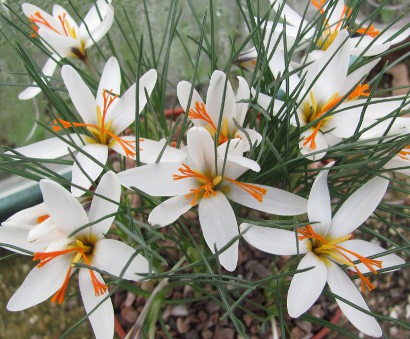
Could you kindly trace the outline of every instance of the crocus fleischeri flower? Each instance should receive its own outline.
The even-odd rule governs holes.
[[[106,63],[99,85],[96,98],[80,76],[71,66],[65,65],[62,69],[62,76],[72,101],[83,122],[68,121],[61,119],[55,119],[53,129],[57,131],[74,127],[84,127],[90,134],[78,134],[72,133],[61,138],[56,137],[17,149],[18,152],[26,156],[36,158],[56,158],[68,154],[68,150],[76,150],[68,145],[65,140],[73,141],[82,149],[76,157],[72,172],[72,192],[76,197],[84,194],[91,184],[90,179],[95,181],[104,169],[99,163],[104,165],[107,161],[109,148],[129,158],[135,159],[137,151],[142,162],[152,163],[156,161],[162,150],[166,147],[161,157],[161,161],[182,161],[186,156],[184,152],[174,148],[166,146],[163,141],[156,141],[145,138],[139,138],[139,150],[136,149],[136,137],[131,135],[121,136],[122,132],[134,122],[136,107],[136,85],[131,86],[120,98],[121,75],[118,61],[113,56]],[[147,101],[145,90],[150,95],[156,83],[157,75],[156,70],[150,70],[142,76],[139,82],[139,113],[145,106]]]
[[[298,215],[306,212],[306,200],[294,194],[278,189],[262,185],[243,182],[235,180],[248,170],[259,171],[259,166],[255,161],[243,157],[243,144],[241,139],[232,139],[229,144],[229,149],[225,143],[225,152],[215,155],[214,141],[208,131],[201,127],[193,127],[188,132],[187,160],[183,163],[169,163],[151,164],[127,170],[118,174],[121,184],[128,188],[135,187],[153,196],[169,196],[173,197],[154,208],[149,216],[149,222],[153,225],[164,226],[174,222],[183,214],[198,204],[198,215],[203,234],[206,242],[211,251],[220,250],[239,235],[236,217],[228,199],[244,206],[269,213],[280,215]],[[232,272],[236,268],[238,256],[238,240],[218,256],[223,267]],[[224,166],[225,154],[227,160]]]
[[[34,38],[38,36],[47,49],[49,49],[52,54],[45,64],[42,70],[43,76],[47,78],[53,75],[58,61],[62,58],[76,58],[87,63],[86,50],[103,38],[110,28],[113,22],[114,16],[114,8],[110,5],[111,0],[107,1],[103,0],[98,0],[90,9],[79,26],[67,11],[59,5],[55,4],[51,15],[34,5],[25,2],[22,6],[24,14],[28,17],[31,24],[36,33],[32,35]],[[41,92],[41,88],[36,86],[28,88],[19,94],[19,99],[24,100],[31,99]]]
[[[260,250],[277,255],[286,255],[305,254],[297,266],[297,270],[313,268],[304,272],[295,274],[291,282],[288,293],[287,305],[289,316],[296,318],[304,313],[311,307],[321,294],[326,282],[333,293],[369,312],[369,310],[359,290],[340,266],[345,264],[349,271],[356,272],[360,280],[362,290],[366,289],[371,290],[375,287],[370,281],[370,277],[363,275],[370,272],[377,274],[378,270],[403,264],[404,260],[394,254],[383,255],[384,249],[378,245],[365,241],[351,238],[352,234],[373,212],[385,194],[389,181],[381,177],[373,178],[349,196],[332,218],[330,196],[327,182],[329,169],[324,169],[319,173],[312,186],[309,198],[307,211],[309,220],[309,225],[299,228],[297,239],[293,231],[263,227],[245,223],[240,226],[241,231],[246,241]],[[368,335],[378,337],[382,334],[380,326],[373,317],[350,305],[336,298],[337,303],[351,323],[362,332]],[[377,254],[381,255],[374,259],[368,258]]]
[[[20,311],[44,301],[53,295],[52,302],[63,303],[70,278],[76,270],[75,264],[79,263],[102,270],[114,276],[136,281],[142,279],[142,275],[149,274],[149,263],[141,254],[137,254],[133,248],[119,241],[104,237],[110,228],[117,212],[121,189],[117,176],[112,172],[107,172],[102,178],[96,190],[88,215],[75,197],[57,183],[46,179],[40,180],[40,187],[43,195],[45,212],[54,223],[59,232],[64,235],[57,240],[46,243],[38,244],[43,246],[42,250],[37,248],[33,258],[38,264],[30,272],[22,284],[8,302],[7,309],[11,311]],[[89,317],[92,327],[97,338],[112,338],[114,334],[114,311],[108,292],[108,287],[99,273],[91,268],[79,267],[79,286],[85,309],[88,313],[98,306]],[[15,241],[10,237],[5,240],[15,247],[21,246],[21,240]],[[9,233],[13,230],[19,237],[19,227],[10,227]],[[38,212],[27,209],[26,214],[33,212],[35,218]],[[3,233],[0,231],[0,242],[4,242],[2,238]]]

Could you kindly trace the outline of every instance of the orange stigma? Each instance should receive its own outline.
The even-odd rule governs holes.
[[[367,35],[373,38],[377,37],[380,33],[380,30],[375,29],[375,27],[372,23],[370,26],[366,27],[362,27],[356,30],[356,33],[364,35]]]
[[[50,217],[48,214],[43,215],[39,216],[36,220],[36,223],[39,224],[46,220]]]
[[[410,157],[410,145],[407,146],[401,150],[398,154],[399,157],[404,160],[410,160],[409,155]]]
[[[224,177],[224,181],[225,180],[232,183],[236,185],[250,195],[260,202],[264,201],[263,200],[263,196],[267,193],[267,189],[264,188],[259,186],[247,183],[243,183],[226,177]]]
[[[298,229],[299,236],[299,240],[310,239],[312,240],[313,253],[320,257],[329,257],[354,269],[358,275],[361,281],[361,288],[363,292],[366,287],[369,291],[375,288],[374,284],[371,283],[369,278],[364,276],[362,272],[358,268],[352,259],[349,258],[347,254],[349,254],[354,257],[367,267],[372,273],[377,274],[377,269],[382,269],[382,261],[380,260],[371,259],[364,257],[357,253],[347,249],[337,244],[339,244],[351,238],[351,234],[328,241],[327,239],[315,232],[311,224]]]

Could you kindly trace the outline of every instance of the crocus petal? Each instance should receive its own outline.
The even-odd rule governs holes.
[[[275,115],[276,115],[281,108],[285,105],[285,102],[277,99],[272,98],[272,97],[262,93],[258,93],[257,102],[259,106],[260,106],[266,111],[270,113],[272,111],[274,116]],[[251,88],[252,96],[256,98],[256,93],[255,89]],[[269,107],[271,107],[271,111],[270,112]]]
[[[260,167],[258,163],[252,159],[246,158],[242,156],[235,156],[227,155],[227,161],[225,165],[225,170],[227,169],[226,173],[225,171],[226,176],[232,179],[236,179],[236,177],[234,178],[227,175],[231,173],[236,171],[230,168],[232,167],[238,167],[238,165],[246,169],[250,169],[256,172],[260,172]],[[220,158],[218,164],[219,165],[223,166],[223,158]]]
[[[114,10],[112,6],[107,6],[106,15],[100,25],[92,32],[90,30],[91,34],[91,35],[89,39],[87,39],[84,48],[86,49],[93,45],[95,43],[102,39],[111,27],[114,19]]]
[[[45,243],[50,244],[50,243],[67,237],[67,235],[60,231],[57,226],[51,218],[49,218],[37,225],[32,227],[28,232],[27,241],[31,242],[40,243]]]
[[[307,25],[306,21],[302,19],[302,17],[289,6],[285,3],[283,6],[283,0],[274,1],[276,0],[270,0],[273,10],[280,14],[281,18],[285,19],[287,23],[293,26],[298,27],[302,26],[303,27]]]
[[[114,312],[112,303],[110,298],[107,298],[89,317],[90,322],[96,338],[113,338],[114,334]],[[95,295],[94,288],[90,275],[89,270],[82,267],[79,271],[79,284],[81,295],[85,309],[87,313],[91,312],[102,300],[108,296],[108,291],[98,296]],[[94,271],[96,278],[102,283],[104,282],[100,274]]]
[[[68,22],[68,24],[77,34],[78,32],[78,26],[77,24],[68,12],[62,7],[60,5],[54,4],[53,7],[53,17],[57,20],[63,20],[63,19]],[[61,19],[58,17],[61,16]],[[66,26],[66,23],[63,24]],[[60,22],[60,26],[61,28],[61,24]]]
[[[369,310],[362,296],[354,284],[338,265],[332,262],[328,262],[327,281],[332,292],[337,295],[366,310]],[[381,329],[377,322],[374,318],[343,302],[338,299],[335,299],[344,314],[355,327],[365,334],[375,337],[380,337],[382,333]]]
[[[362,186],[347,199],[339,209],[333,218],[329,232],[329,235],[333,238],[337,238],[351,233],[365,221],[373,212],[377,207],[386,192],[389,180],[381,177],[376,177],[371,180]]]
[[[46,28],[41,28],[38,30],[38,34],[42,40],[44,40],[46,47],[52,51],[50,52],[57,53],[61,58],[68,57],[77,57],[73,53],[73,48],[80,50],[82,47],[80,41],[71,37],[59,34],[53,31]]]
[[[364,79],[376,65],[380,60],[380,58],[377,58],[354,71],[347,76],[340,94],[342,97],[356,86],[358,82]]]
[[[312,161],[316,161],[322,159],[326,154],[326,150],[328,147],[327,141],[321,131],[319,130],[314,138],[315,143],[314,148],[311,142],[305,144],[306,138],[310,137],[313,132],[314,134],[314,128],[310,128],[310,129],[305,131],[301,133],[301,140],[299,143],[301,155],[308,155],[306,158]],[[318,152],[319,151],[323,151],[316,154],[309,155],[314,152]]]
[[[134,257],[130,264],[128,262],[135,253],[135,249],[119,241],[110,239],[102,239],[95,244],[91,265],[97,268],[105,271],[117,277],[120,277],[122,271],[128,263],[127,269],[121,277],[124,279],[136,281],[142,279],[143,277],[137,274],[149,274],[149,261],[140,254]]]
[[[195,111],[195,104],[203,105],[203,101],[201,97],[198,92],[194,89],[192,89],[192,96],[189,108],[188,106],[189,96],[192,88],[192,84],[186,81],[180,81],[177,86],[177,94],[179,102],[181,106],[188,114],[191,108]],[[204,120],[200,119],[191,119],[194,124],[200,126],[204,127],[208,124]]]
[[[207,130],[203,128],[199,127],[194,127],[189,130],[187,134],[188,152],[190,158],[195,165],[193,169],[202,173],[209,170],[213,175],[215,166],[214,147],[214,143],[212,138]]]
[[[119,63],[115,57],[111,57],[106,63],[103,70],[96,97],[94,103],[95,107],[95,102],[99,105],[101,110],[102,115],[104,111],[104,91],[110,92],[111,90],[113,95],[120,95],[121,80],[121,76]],[[106,113],[108,115],[114,108],[118,101],[114,100]],[[106,116],[106,121],[110,121],[111,117]],[[95,108],[91,113],[96,115]],[[107,92],[106,94],[108,97],[109,95]]]
[[[236,120],[239,125],[242,126],[244,122],[248,108],[249,104],[247,103],[241,102],[239,101],[245,100],[249,100],[250,98],[250,91],[249,86],[246,80],[242,77],[238,76],[238,83],[239,81],[238,89],[235,100],[236,100]]]
[[[314,267],[311,269],[301,273],[297,273],[293,278],[289,287],[287,302],[288,313],[291,317],[296,318],[306,312],[314,303],[320,295],[326,283],[327,273],[326,264],[313,253],[309,252],[303,257],[298,266],[297,270],[307,269],[305,268]]]
[[[90,124],[98,124],[96,109],[96,101],[93,95],[88,87],[80,76],[77,72],[73,67],[65,64],[62,68],[61,73],[63,79],[66,87],[69,93],[71,100],[84,122]]]
[[[265,252],[277,255],[294,255],[298,253],[301,254],[307,253],[310,245],[309,240],[305,239],[301,241],[298,241],[297,235],[292,231],[259,226],[245,223],[240,225],[240,231],[246,241],[254,247]]]
[[[148,219],[149,223],[155,226],[165,226],[170,224],[177,220],[180,216],[188,211],[193,207],[191,203],[192,199],[187,199],[184,195],[171,198],[165,201],[152,210],[150,214]]]
[[[85,189],[85,190],[71,185],[71,191],[73,195],[77,197],[82,196],[91,185],[90,179],[94,181],[96,180],[103,170],[103,169],[94,159],[104,165],[106,163],[108,156],[108,148],[106,145],[98,144],[88,144],[81,149],[86,153],[91,156],[91,159],[86,155],[82,153],[79,153],[76,158],[79,165],[78,166],[76,162],[73,166],[72,173],[72,184],[74,184]],[[83,172],[87,173],[87,177]]]
[[[219,250],[230,242],[235,237],[239,235],[235,215],[227,199],[221,192],[217,191],[215,195],[211,194],[209,198],[204,198],[200,201],[198,211],[200,223],[205,240],[211,252],[215,253],[215,247]],[[238,241],[235,241],[231,246],[222,253],[219,254],[219,259],[221,264],[226,270],[231,271],[236,269],[238,258]]]
[[[40,186],[45,204],[50,216],[61,231],[68,236],[78,228],[88,223],[88,218],[83,208],[77,199],[61,186],[53,181],[46,179],[40,180]]]
[[[100,26],[101,22],[101,18],[105,18],[107,12],[108,6],[111,2],[111,0],[108,1],[104,0],[97,0],[96,5],[92,6],[85,16],[79,28],[81,36],[85,36],[85,37],[89,36],[87,28],[91,34]]]
[[[20,311],[40,303],[47,299],[57,291],[62,285],[64,281],[71,264],[70,257],[71,256],[63,255],[52,260],[42,267],[41,268],[35,267],[31,270],[22,284],[10,299],[7,305],[7,309],[10,311]]]
[[[228,154],[231,156],[241,156],[242,158],[244,151],[244,145],[243,141],[239,138],[234,138],[236,139],[231,139],[229,143],[227,142],[226,142],[222,144],[217,147],[217,156],[223,158]]]
[[[34,206],[20,211],[8,218],[2,225],[8,224],[9,225],[25,225],[29,227],[36,225],[39,217],[49,214],[44,203],[39,204]]]
[[[114,109],[108,111],[106,118],[106,122],[112,120],[112,132],[118,135],[120,133],[128,127],[135,121],[136,115],[136,86],[135,84],[129,88],[119,100]],[[139,108],[138,115],[143,110],[147,102],[145,91],[146,90],[149,96],[152,92],[157,80],[157,73],[155,69],[150,70],[141,77],[139,83]]]
[[[110,171],[103,175],[95,192],[96,195],[93,198],[88,216],[90,222],[93,222],[113,213],[117,212],[121,194],[121,186],[118,178],[114,172]],[[113,222],[115,215],[112,216],[92,225],[89,230],[91,235],[93,235],[102,238],[103,234],[107,233]],[[101,197],[106,197],[112,201],[110,201]]]
[[[57,61],[61,60],[60,59],[59,55],[53,54],[46,62],[42,70],[42,72],[45,78],[51,77],[53,75],[56,68],[58,64]],[[18,96],[19,100],[26,100],[34,98],[37,95],[41,92],[41,88],[37,86],[33,86],[35,87],[29,87],[21,92]],[[34,82],[33,85],[37,85]]]
[[[36,17],[36,13],[39,13],[45,20],[47,23],[61,34],[64,34],[60,23],[53,16],[34,5],[28,3],[24,3],[23,5],[22,3],[22,9],[25,15],[29,18],[30,18],[30,16]],[[35,24],[40,28],[50,29],[47,25],[42,24],[39,22]]]
[[[140,142],[140,158],[141,162],[148,163],[155,163],[165,145],[165,140],[157,141],[152,140],[144,138],[142,142]],[[160,162],[181,162],[185,160],[187,156],[185,152],[176,148],[170,146],[166,146],[166,147],[160,158]]]
[[[313,224],[311,225],[314,229],[317,234],[326,235],[330,226],[331,222],[331,209],[330,196],[327,182],[328,174],[328,170],[322,170],[318,175],[315,180],[312,186],[309,197],[308,202],[307,209],[309,220]]]
[[[242,139],[244,146],[244,152],[251,150],[251,146],[254,147],[258,146],[262,140],[262,136],[257,132],[251,129],[244,128],[245,132],[238,130],[234,137]],[[250,138],[250,143],[249,141]]]
[[[244,183],[237,184],[231,183],[226,186],[226,196],[231,200],[248,207],[261,211],[277,215],[287,215],[292,216],[306,213],[307,209],[307,200],[294,194],[287,192],[283,190],[263,185]],[[264,189],[266,190],[266,194],[262,195],[262,200],[261,202],[252,195],[241,188],[240,184],[244,184],[253,187]]]
[[[386,250],[379,246],[369,242],[361,240],[348,240],[337,245],[348,250],[359,254],[364,257],[368,257],[385,252]],[[394,254],[390,254],[378,257],[374,260],[378,260],[382,261],[382,270],[390,267],[404,264],[406,262],[401,258]],[[371,272],[366,265],[360,263],[356,265],[360,272],[364,274]],[[342,252],[354,262],[358,258],[346,252]],[[377,270],[377,267],[374,268]],[[351,269],[354,270],[354,268]]]
[[[402,168],[405,167],[410,166],[410,162],[408,160],[400,158],[401,157],[396,156],[389,161],[383,166],[384,168],[392,170],[405,175],[410,176],[410,168]]]
[[[222,114],[223,117],[231,118],[236,110],[236,106],[235,97],[230,82],[226,78],[226,74],[220,71],[216,70],[212,74],[207,94],[206,105],[206,110],[213,122],[216,128],[218,124],[222,106],[222,101],[224,94],[225,84],[226,82],[226,86],[225,97]]]
[[[75,148],[70,146],[63,140],[59,138],[55,137],[37,142],[33,144],[14,149],[18,152],[27,157],[33,158],[48,159],[55,159],[63,156],[68,154],[70,150],[75,152]],[[76,134],[70,134],[70,139],[66,136],[62,136],[62,138],[73,142],[78,145],[82,145],[81,137]],[[7,153],[11,155],[11,152]]]
[[[44,243],[31,243],[27,241],[29,231],[26,227],[8,226],[4,222],[3,225],[0,229],[0,242],[1,246],[10,250],[14,252],[20,253],[25,255],[29,255],[28,254],[6,245],[7,244],[29,251],[34,252],[39,252],[44,250],[46,246]]]
[[[152,164],[130,169],[122,172],[118,173],[118,177],[122,185],[128,188],[135,187],[153,196],[170,196],[181,195],[189,193],[191,188],[197,188],[198,181],[193,178],[189,178],[178,180],[173,179],[173,174],[181,174],[178,170],[181,166],[181,164],[175,163],[161,163],[157,164]]]

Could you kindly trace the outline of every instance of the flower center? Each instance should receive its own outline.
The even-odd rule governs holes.
[[[307,124],[319,118],[328,111],[336,106],[343,99],[337,92],[326,102],[321,104],[317,103],[313,91],[310,91],[310,100],[305,100],[302,104],[302,112],[305,119],[306,124]],[[309,150],[315,150],[316,148],[315,138],[323,123],[331,119],[331,115],[320,120],[315,126],[313,132],[308,136],[304,139],[303,146],[309,145]],[[365,92],[370,88],[367,84],[359,84],[349,95],[345,100],[347,101],[354,100],[362,96],[369,96],[370,93]]]
[[[355,258],[365,265],[372,273],[377,274],[376,269],[382,268],[382,261],[380,260],[371,259],[364,257],[357,253],[347,249],[337,244],[339,244],[351,238],[351,234],[331,240],[328,240],[314,231],[312,226],[308,225],[299,229],[298,228],[299,240],[311,239],[312,251],[319,257],[326,258],[331,258],[338,262],[339,262],[353,268],[357,273],[361,281],[361,288],[363,292],[366,287],[369,291],[375,288],[374,284],[371,283],[369,278],[364,276],[358,268],[350,258],[349,255]]]
[[[91,133],[93,135],[92,142],[103,144],[109,146],[116,141],[122,147],[127,157],[132,159],[136,154],[136,150],[135,141],[131,140],[125,140],[116,135],[112,130],[112,120],[106,122],[106,115],[109,108],[118,97],[118,94],[112,94],[112,89],[109,91],[103,89],[103,108],[102,113],[99,105],[96,106],[97,120],[97,124],[92,124],[71,122],[58,118],[54,120],[53,130],[58,132],[62,128],[66,129],[72,127],[86,127]],[[141,137],[140,142],[145,141]]]
[[[92,244],[86,245],[80,240],[76,240],[75,242],[68,246],[64,250],[47,252],[38,252],[34,253],[33,261],[41,260],[40,261],[36,268],[40,268],[47,264],[47,263],[60,256],[69,254],[72,255],[71,264],[68,270],[63,283],[59,290],[54,295],[51,300],[53,303],[57,302],[61,305],[63,303],[68,284],[72,269],[76,263],[79,263],[82,259],[86,265],[90,266],[90,262],[87,256],[92,254],[93,246]],[[108,289],[107,285],[106,285],[98,280],[93,271],[90,269],[88,269],[94,288],[95,296],[98,296],[104,293]]]
[[[201,120],[206,123],[205,127],[211,135],[214,140],[217,130],[217,128],[209,115],[206,110],[204,103],[199,103],[197,100],[195,103],[195,109],[191,108],[189,111],[188,116],[191,120]],[[218,140],[218,145],[221,145],[229,140],[229,134],[233,135],[237,132],[236,128],[231,134],[229,130],[228,120],[227,118],[223,118],[219,135]]]
[[[199,171],[193,170],[186,164],[182,164],[182,166],[178,170],[182,175],[177,174],[173,174],[173,180],[179,180],[187,178],[196,178],[201,185],[197,188],[189,190],[191,192],[184,196],[187,200],[192,198],[191,205],[194,206],[196,205],[198,199],[207,198],[211,196],[211,195],[216,196],[215,187],[224,180],[235,184],[246,192],[251,195],[260,202],[262,202],[263,198],[267,191],[266,189],[255,185],[240,182],[226,177],[222,178],[222,177],[218,175],[212,178],[201,173]]]

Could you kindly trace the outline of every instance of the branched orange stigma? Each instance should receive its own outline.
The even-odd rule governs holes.
[[[347,100],[354,100],[360,97],[360,96],[364,96],[368,97],[370,94],[369,92],[365,92],[369,90],[369,85],[367,84],[359,84],[349,95],[347,98]]]
[[[211,194],[216,195],[214,188],[216,186],[221,182],[222,178],[219,176],[217,176],[212,179],[209,178],[203,174],[197,171],[193,170],[186,164],[182,164],[182,166],[178,170],[182,175],[177,174],[173,174],[173,180],[179,180],[187,178],[196,178],[202,185],[194,189],[191,189],[189,194],[185,195],[185,198],[188,199],[192,198],[191,205],[195,206],[200,195],[203,190],[203,194],[202,198],[208,198]]]
[[[50,215],[47,214],[39,216],[36,220],[36,223],[39,224],[48,219],[50,217],[48,216]]]
[[[34,13],[36,14],[30,16],[29,19],[30,22],[38,24],[41,24],[47,27],[56,33],[61,35],[61,34],[58,30],[51,26],[51,25],[42,15],[40,11],[38,11]],[[38,26],[36,30],[36,32],[38,32]],[[32,27],[34,28],[33,25]]]
[[[103,294],[107,291],[108,287],[106,284],[100,282],[95,275],[94,271],[90,269],[89,268],[89,273],[93,284],[95,295],[95,296],[99,296]],[[89,261],[87,257],[83,254],[83,258],[85,262],[88,266],[91,266]]]
[[[197,119],[205,121],[215,132],[217,129],[211,118],[207,112],[204,103],[199,103],[197,100],[195,103],[195,109],[190,108],[188,115],[189,119]]]
[[[356,30],[356,33],[364,35],[367,35],[373,38],[377,37],[380,33],[380,30],[375,29],[375,27],[372,23],[369,27],[362,27]]]
[[[232,179],[230,178],[224,177],[224,180],[228,181],[236,185],[250,195],[260,202],[264,201],[263,200],[263,196],[267,193],[267,189],[264,188],[259,186],[247,183],[243,183]]]
[[[410,152],[410,145],[407,146],[401,150],[398,154],[399,157],[404,160],[410,160],[409,158]]]
[[[327,0],[312,0],[311,2],[314,7],[318,10],[320,10],[320,13],[323,13],[323,7],[326,1]]]
[[[318,132],[322,123],[322,121],[319,121],[314,130],[308,137],[306,137],[303,143],[303,146],[305,146],[309,143],[310,143],[309,148],[311,150],[315,150],[316,148],[316,144],[315,139]]]
[[[351,234],[338,238],[329,241],[322,236],[315,232],[311,225],[308,225],[297,230],[299,234],[299,240],[311,239],[315,242],[312,243],[314,253],[319,256],[328,256],[354,269],[361,280],[361,288],[363,292],[366,287],[369,291],[374,289],[375,287],[370,281],[368,277],[365,277],[355,264],[353,260],[349,258],[348,254],[356,258],[369,269],[372,273],[377,274],[377,269],[382,268],[382,261],[373,259],[366,258],[359,254],[343,247],[338,244],[350,239]]]

